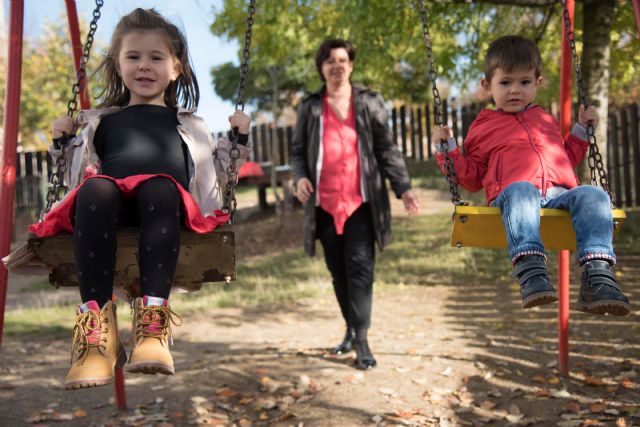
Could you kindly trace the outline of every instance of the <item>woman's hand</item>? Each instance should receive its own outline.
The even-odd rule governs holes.
[[[579,123],[585,127],[587,127],[590,121],[594,130],[597,128],[599,120],[598,115],[596,108],[592,105],[585,108],[584,104],[580,106],[578,118]]]
[[[249,132],[251,121],[250,116],[240,110],[236,110],[233,115],[229,116],[229,121],[232,129],[234,128],[238,128],[238,133],[247,135]]]
[[[405,210],[409,215],[414,215],[419,213],[420,207],[418,199],[415,195],[411,189],[404,192],[401,196]]]
[[[70,135],[75,134],[76,128],[77,130],[77,125],[73,118],[69,116],[63,116],[53,121],[52,126],[52,137],[55,139],[62,137],[64,135]]]
[[[310,196],[314,190],[311,181],[307,178],[300,178],[296,184],[296,196],[301,203],[305,204],[309,200]]]
[[[443,141],[446,142],[451,138],[451,134],[450,129],[446,126],[434,126],[432,133],[432,138],[433,144],[432,142],[433,151],[438,152],[442,151],[440,145]]]

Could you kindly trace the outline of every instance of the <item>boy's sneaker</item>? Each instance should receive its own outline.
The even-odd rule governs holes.
[[[75,389],[99,386],[111,383],[115,377],[115,366],[122,367],[126,361],[126,354],[119,340],[116,313],[116,305],[109,301],[100,309],[96,301],[91,300],[78,307],[76,320],[76,324],[73,330],[73,336],[71,360],[71,367],[65,379],[64,385],[65,389]]]
[[[162,298],[147,296],[142,298],[136,298],[133,304],[133,322],[132,335],[133,347],[126,370],[132,373],[136,373],[173,375],[175,371],[172,357],[169,351],[169,345],[172,341],[171,323],[180,326],[181,318],[169,308],[168,301]],[[175,322],[175,316],[179,319],[180,323]]]
[[[604,260],[592,260],[586,262],[583,266],[583,270],[581,278],[581,285],[578,300],[576,304],[577,309],[584,312],[603,315],[608,313],[617,316],[623,316],[628,315],[630,311],[630,307],[628,299],[621,291],[620,287],[616,282],[612,267],[608,261]]]
[[[552,303],[558,300],[555,290],[550,283],[544,256],[534,255],[527,255],[520,258],[516,263],[512,275],[517,278],[520,285],[520,290],[522,298],[522,308],[529,308],[541,305]]]

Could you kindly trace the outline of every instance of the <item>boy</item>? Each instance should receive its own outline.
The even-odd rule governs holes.
[[[583,158],[588,148],[586,125],[590,122],[595,129],[598,123],[597,112],[593,106],[581,106],[577,123],[568,137],[564,139],[555,120],[539,106],[532,104],[541,81],[541,59],[539,51],[533,42],[518,36],[504,36],[490,43],[485,60],[485,77],[481,81],[482,88],[492,97],[497,108],[493,110],[483,109],[471,126],[465,141],[465,156],[460,153],[446,126],[435,126],[433,134],[438,152],[437,159],[442,169],[445,148],[452,159],[461,186],[474,193],[484,187],[488,205],[501,208],[514,274],[520,284],[523,308],[528,308],[557,301],[555,289],[550,284],[546,266],[546,256],[540,237],[539,208],[567,209],[571,214],[577,241],[577,258],[583,270],[580,290],[576,308],[585,312],[598,314],[627,315],[630,310],[629,302],[617,283],[612,269],[616,261],[612,246],[613,224],[609,197],[602,189],[592,186],[580,186],[574,170]],[[446,141],[443,147],[439,141]]]

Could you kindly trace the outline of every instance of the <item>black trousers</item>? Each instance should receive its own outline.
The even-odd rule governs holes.
[[[372,289],[374,277],[375,257],[375,246],[374,230],[369,205],[364,203],[346,221],[343,235],[337,235],[333,219],[331,215],[318,206],[316,214],[317,235],[323,247],[327,266],[332,276],[334,290],[343,316],[348,326],[353,328],[357,331],[365,331],[370,327],[372,303]]]
[[[94,178],[87,180],[78,191],[75,203],[74,230],[74,253],[76,269],[82,301],[96,300],[101,307],[110,299],[112,294],[117,245],[116,230],[118,226],[140,226],[139,263],[142,295],[154,296],[168,298],[170,292],[180,250],[180,230],[182,222],[181,199],[175,184],[167,178],[158,177],[147,180],[137,188],[136,198],[123,198],[115,184],[108,179]]]

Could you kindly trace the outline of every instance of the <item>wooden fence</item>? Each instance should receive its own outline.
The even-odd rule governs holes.
[[[609,118],[607,161],[610,185],[617,205],[621,207],[640,206],[640,147],[638,105],[634,103],[612,111]],[[419,161],[431,158],[433,154],[431,147],[431,130],[433,126],[433,108],[429,105],[403,106],[392,109],[389,114],[389,122],[393,137],[405,157]],[[18,154],[15,205],[16,210],[30,209],[37,210],[41,208],[43,203],[43,178],[48,176],[50,172],[51,158],[45,153],[24,152]],[[288,165],[293,131],[291,127],[273,129],[268,125],[253,126],[251,137],[253,146],[251,160],[261,163],[269,163],[278,166]],[[474,105],[451,108],[452,103],[444,101],[442,106],[447,122],[456,138],[462,141],[481,106]],[[275,151],[275,158],[270,154]],[[217,137],[223,134],[219,131]]]

